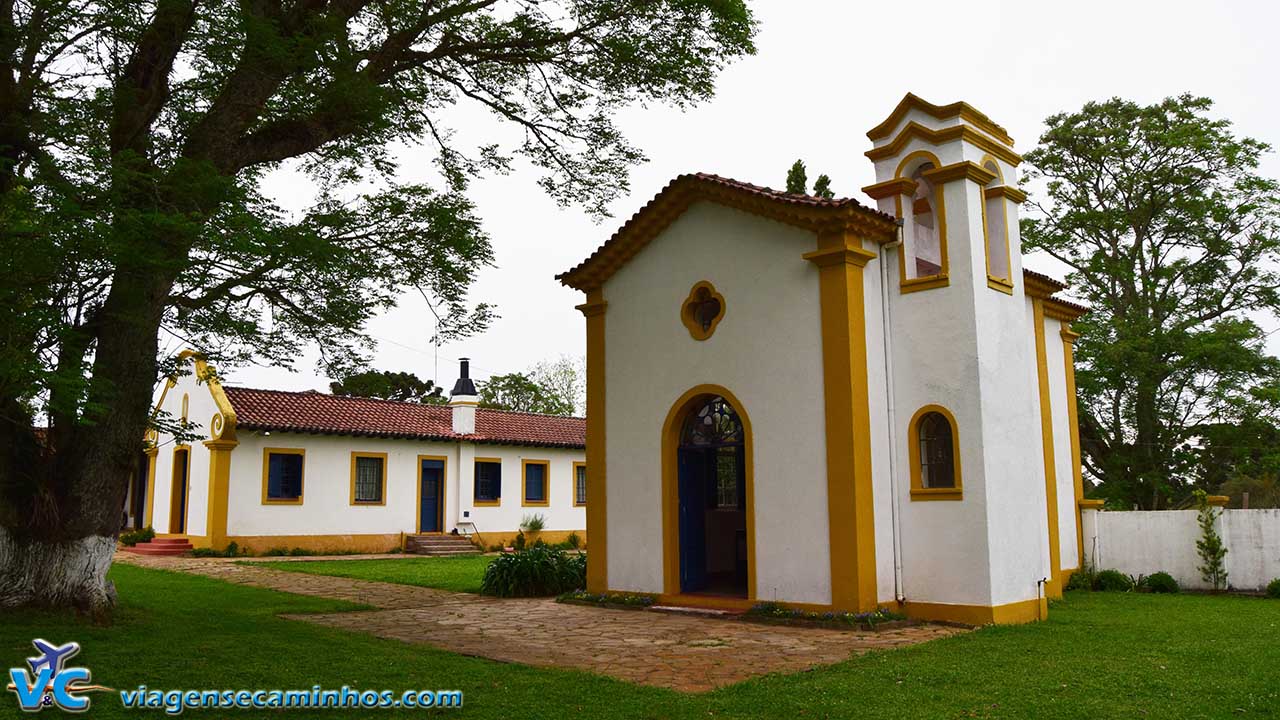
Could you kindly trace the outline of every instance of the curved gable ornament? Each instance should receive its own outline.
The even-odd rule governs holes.
[[[681,307],[681,319],[693,339],[702,341],[711,337],[726,311],[726,303],[722,296],[709,281],[700,281],[694,285]]]

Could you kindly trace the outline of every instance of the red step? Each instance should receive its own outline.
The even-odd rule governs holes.
[[[155,556],[178,556],[183,555],[193,549],[193,545],[185,538],[180,537],[172,538],[157,538],[145,543],[140,543],[132,547],[124,547],[123,550],[137,554]]]

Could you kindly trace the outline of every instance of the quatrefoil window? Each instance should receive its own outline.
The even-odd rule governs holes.
[[[725,302],[723,296],[715,290],[711,283],[703,281],[694,285],[682,306],[681,317],[684,324],[695,340],[705,340],[712,335],[725,313]]]

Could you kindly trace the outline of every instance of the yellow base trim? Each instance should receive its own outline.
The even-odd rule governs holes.
[[[304,535],[228,536],[226,541],[236,543],[241,550],[248,550],[257,554],[278,548],[290,549],[299,548],[313,552],[328,552],[343,551],[365,553],[385,553],[399,547],[401,542],[401,532],[381,534],[339,535]]]
[[[581,541],[580,548],[585,549],[587,545],[587,532],[584,528],[575,530],[543,531],[536,533],[525,533],[526,544],[531,545],[537,540],[541,540],[545,543],[551,545],[566,542],[570,534],[577,534]],[[504,531],[485,531],[480,539],[484,544],[483,550],[488,551],[490,547],[497,545],[504,547],[511,547],[519,530],[508,530]]]
[[[1047,599],[1041,598],[994,606],[967,605],[918,602],[909,601],[899,604],[903,613],[914,619],[959,623],[968,625],[1017,624],[1033,622],[1047,618],[1048,608]]]

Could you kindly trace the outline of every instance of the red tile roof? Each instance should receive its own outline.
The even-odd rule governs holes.
[[[575,448],[585,448],[585,419],[554,416],[476,408],[476,432],[470,436],[453,433],[451,409],[445,406],[331,395],[313,391],[293,392],[235,387],[224,387],[225,392],[236,413],[238,427],[250,430],[266,430],[307,433],[457,441],[464,440],[480,443]]]

